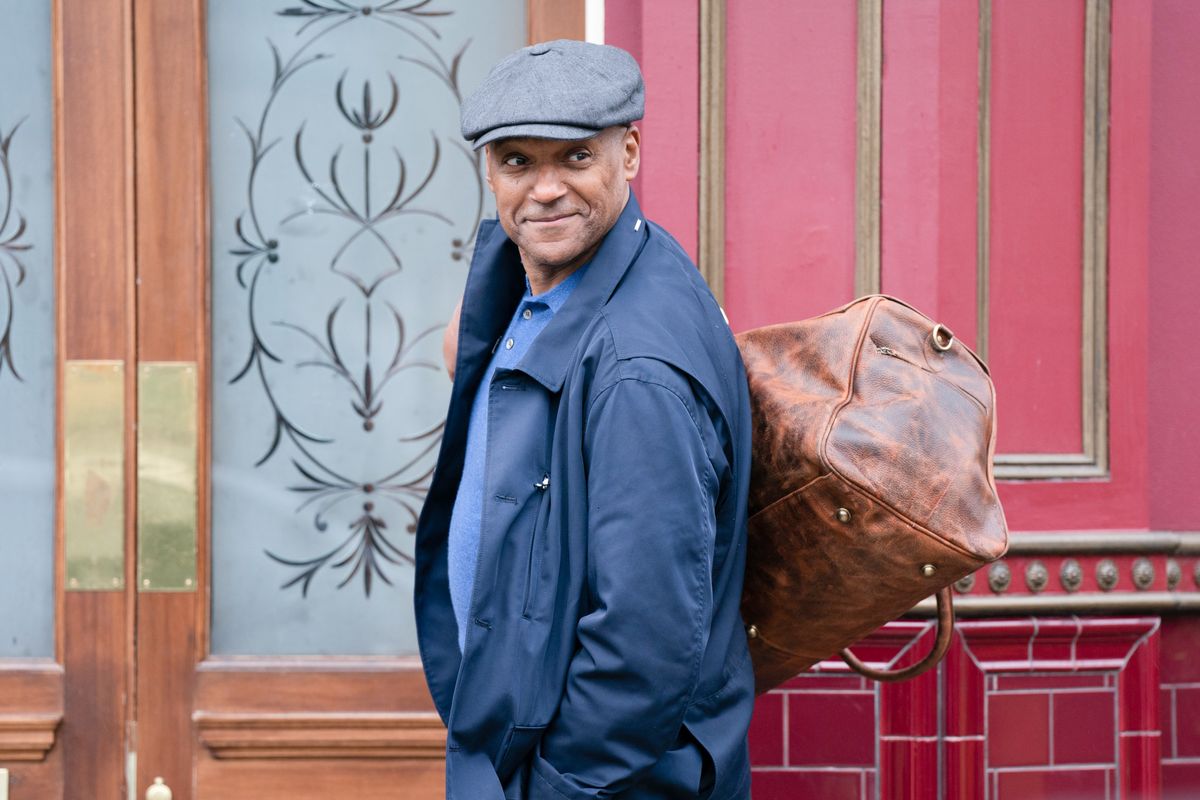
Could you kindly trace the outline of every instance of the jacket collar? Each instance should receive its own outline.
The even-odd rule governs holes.
[[[516,368],[526,373],[552,392],[560,391],[580,337],[587,326],[609,299],[640,251],[648,235],[647,225],[631,187],[628,201],[618,220],[606,235],[580,282],[546,327],[534,340]]]
[[[557,392],[561,387],[580,336],[587,325],[608,300],[648,238],[648,226],[631,187],[627,204],[615,224],[606,235],[577,287],[534,341],[516,367],[536,380],[550,391]],[[495,343],[505,330],[525,288],[524,273],[516,246],[510,241],[496,220],[488,220],[481,225],[463,306],[458,367],[462,376],[472,383],[488,361]]]

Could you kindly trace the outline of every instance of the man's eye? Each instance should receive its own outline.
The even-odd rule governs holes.
[[[575,151],[568,156],[568,161],[579,162],[585,161],[590,158],[590,154],[588,151],[582,150],[580,151]]]
[[[506,157],[503,161],[505,165],[514,167],[519,166],[523,166],[527,163],[527,159],[523,156],[519,155],[511,155]]]

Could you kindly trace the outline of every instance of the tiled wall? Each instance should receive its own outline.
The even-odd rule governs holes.
[[[825,662],[818,670],[797,677],[759,699],[750,737],[756,800],[807,798],[904,800],[978,798],[989,800],[1031,800],[1035,798],[1200,798],[1200,714],[1200,659],[1200,622],[1189,619],[1073,618],[960,621],[953,646],[937,671],[901,684],[877,684],[857,677],[838,662]],[[894,622],[855,649],[871,663],[902,666],[918,659],[933,638],[929,622]]]

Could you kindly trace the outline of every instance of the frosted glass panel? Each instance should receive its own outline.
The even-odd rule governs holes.
[[[412,604],[414,528],[436,457],[450,385],[439,356],[441,335],[464,284],[476,225],[492,211],[480,161],[458,134],[460,103],[500,57],[525,43],[524,0],[394,0],[361,7],[336,0],[283,0],[279,3],[212,0],[208,3],[212,205],[213,465],[213,652],[227,654],[411,654],[417,652]]]
[[[54,223],[50,3],[0,0],[0,167],[0,657],[48,657],[53,655],[54,601],[55,349],[53,247]]]

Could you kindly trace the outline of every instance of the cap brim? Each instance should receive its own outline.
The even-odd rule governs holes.
[[[472,144],[473,149],[478,149],[484,145],[497,140],[507,138],[526,137],[562,140],[580,140],[590,138],[600,133],[602,129],[595,129],[555,124],[533,123],[497,127],[486,132],[474,140]]]

